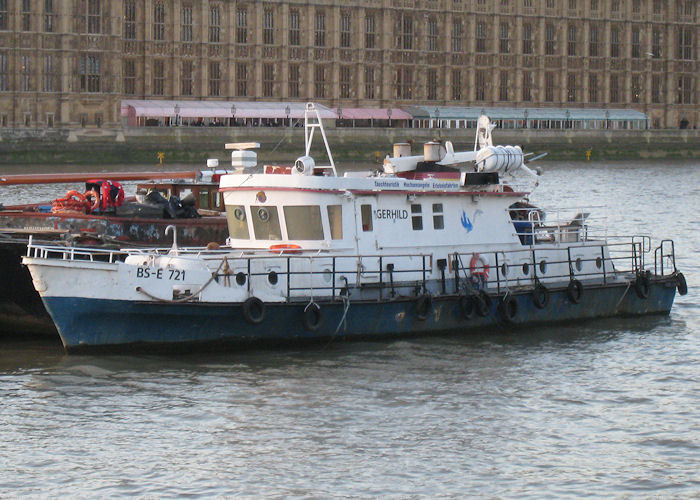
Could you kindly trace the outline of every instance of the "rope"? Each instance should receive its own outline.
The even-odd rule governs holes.
[[[196,292],[184,297],[177,299],[164,299],[156,296],[150,293],[139,286],[136,287],[136,291],[143,294],[152,299],[160,302],[175,303],[181,303],[193,300],[198,295],[213,281],[217,278],[219,272],[225,262],[227,262],[226,258],[224,257],[217,269],[211,276]]]
[[[279,146],[287,137],[284,134],[277,144],[273,149],[271,152],[272,154]]]
[[[615,312],[618,309],[622,301],[626,295],[632,284],[631,280],[630,282],[628,282],[627,286],[624,292],[618,301],[615,308]]]
[[[340,330],[341,326],[345,323],[346,317],[350,306],[349,293],[347,278],[343,277],[341,278],[345,280],[345,289],[347,290],[347,294],[340,294],[344,304],[344,309],[343,314],[333,334],[323,348],[324,349],[328,348],[335,338]]]

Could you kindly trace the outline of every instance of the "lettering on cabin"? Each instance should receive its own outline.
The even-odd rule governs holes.
[[[375,219],[388,219],[392,220],[401,219],[408,219],[408,211],[404,209],[374,209],[374,215]]]
[[[400,181],[388,180],[374,180],[374,187],[379,188],[391,188],[414,189],[425,189],[448,190],[457,190],[461,187],[458,182],[436,180],[428,181],[418,181],[404,180]]]
[[[375,187],[401,187],[399,183],[399,181],[388,181],[384,180],[380,181],[376,180],[374,182]]]

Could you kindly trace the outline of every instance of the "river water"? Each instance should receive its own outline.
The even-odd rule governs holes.
[[[532,497],[697,498],[700,493],[700,274],[699,163],[541,163],[546,171],[532,200],[549,208],[561,205],[606,205],[609,224],[616,234],[647,233],[676,240],[677,265],[685,274],[691,291],[677,298],[670,316],[606,320],[512,332],[496,329],[475,334],[369,342],[337,342],[326,346],[266,351],[170,356],[65,356],[56,342],[0,340],[0,498],[196,497],[399,498]],[[13,195],[55,197],[35,189],[0,193],[0,202],[9,203]]]

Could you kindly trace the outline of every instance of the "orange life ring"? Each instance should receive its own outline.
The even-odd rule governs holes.
[[[469,266],[471,276],[475,276],[483,278],[484,281],[488,279],[488,275],[490,270],[490,267],[487,261],[477,253],[473,253]]]
[[[294,244],[276,244],[269,247],[270,250],[276,253],[299,253],[301,250],[301,246]]]
[[[85,192],[84,195],[86,202],[86,206],[89,212],[94,212],[99,208],[100,204],[100,197],[98,192],[95,188]],[[90,202],[90,198],[94,199]]]
[[[72,198],[74,198],[78,200],[76,201],[83,202],[85,201],[85,196],[81,193],[75,190],[71,190],[67,192],[65,198],[64,196],[64,200],[68,200]]]

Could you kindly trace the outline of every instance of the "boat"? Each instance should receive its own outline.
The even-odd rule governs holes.
[[[175,238],[169,248],[107,250],[61,247],[30,242],[24,261],[69,353],[101,349],[189,350],[195,347],[264,344],[486,330],[500,324],[510,328],[602,317],[670,313],[676,292],[687,293],[684,275],[676,268],[674,242],[666,239],[653,246],[648,237],[610,238],[588,208],[547,212],[528,201],[540,178],[531,158],[517,146],[493,146],[489,118],[479,118],[474,150],[456,151],[451,143],[428,142],[420,154],[413,154],[408,143],[397,144],[378,171],[338,173],[315,105],[308,103],[305,118],[305,153],[290,164],[257,166],[255,151],[240,151],[236,171],[219,179],[230,231],[226,246],[214,249],[185,247]],[[321,134],[325,147],[320,164],[310,155],[314,134]]]
[[[16,336],[56,335],[55,327],[31,281],[28,270],[20,262],[26,253],[29,235],[38,241],[69,246],[97,246],[115,248],[130,246],[168,245],[171,239],[164,231],[172,225],[183,243],[190,245],[206,245],[211,242],[223,243],[228,235],[222,196],[218,191],[219,177],[228,170],[218,170],[218,160],[208,160],[208,169],[196,172],[156,172],[85,174],[8,175],[0,177],[0,185],[9,186],[21,184],[65,184],[72,189],[50,201],[4,206],[0,207],[0,277],[3,283],[14,284],[0,288],[0,331]],[[136,196],[125,198],[123,188],[119,181],[140,181],[136,187]]]

